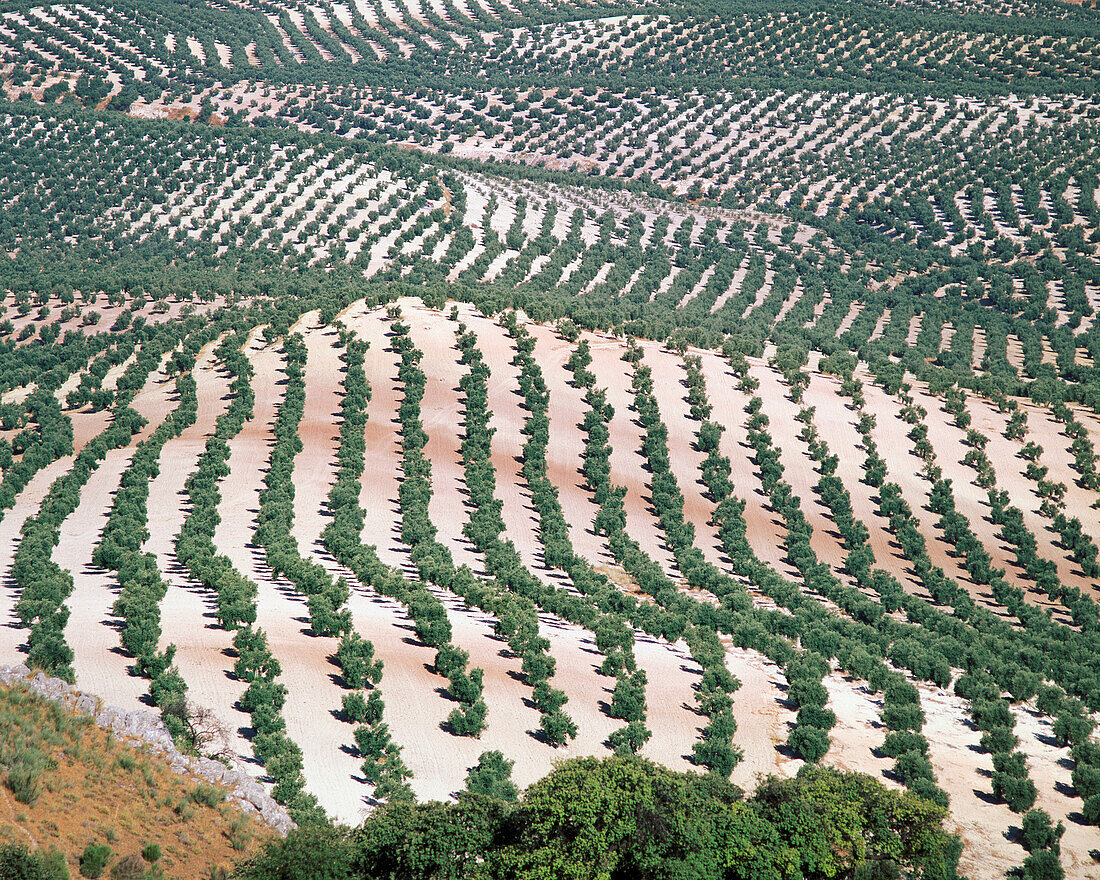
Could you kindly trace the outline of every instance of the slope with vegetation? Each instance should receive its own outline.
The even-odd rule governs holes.
[[[157,706],[181,748],[236,763],[292,810],[303,830],[242,870],[251,877],[279,876],[322,847],[339,875],[480,876],[887,876],[903,873],[1100,878],[1094,838],[1100,819],[1097,472],[1100,437],[1100,104],[1096,9],[1046,0],[859,0],[835,7],[698,0],[377,0],[211,4],[15,0],[0,10],[0,501],[0,657],[96,684],[117,701]],[[835,838],[815,837],[800,824],[816,806]],[[592,807],[572,825],[555,816],[569,800]],[[327,830],[331,820],[360,823],[357,833]]]

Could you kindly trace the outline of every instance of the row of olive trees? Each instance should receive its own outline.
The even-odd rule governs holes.
[[[272,574],[285,576],[306,599],[314,636],[340,638],[335,657],[344,686],[350,690],[341,698],[345,719],[357,725],[353,736],[363,758],[363,776],[375,786],[375,797],[381,800],[412,798],[406,779],[411,775],[400,758],[400,747],[393,742],[383,718],[384,705],[379,689],[384,665],[375,656],[374,645],[355,631],[348,602],[351,593],[345,579],[335,579],[316,561],[303,557],[291,532],[294,515],[293,467],[302,446],[298,431],[304,411],[307,349],[301,337],[296,334],[284,337],[287,381],[284,396],[273,426],[275,441],[260,497],[255,540],[264,549]],[[344,414],[363,408],[362,349],[347,354],[348,367]]]
[[[401,538],[411,549],[411,558],[423,580],[451,590],[475,606],[490,605],[495,591],[479,581],[467,567],[455,568],[449,550],[436,539],[436,529],[429,516],[429,505],[432,495],[431,464],[424,453],[427,437],[421,418],[421,402],[426,384],[426,376],[419,365],[422,355],[412,342],[408,326],[399,320],[399,314],[395,308],[391,313],[392,347],[401,358],[398,377],[404,391],[399,413],[402,436],[402,467],[404,478],[399,489],[401,512]],[[469,653],[451,643],[451,627],[442,604],[422,583],[410,610],[422,639],[428,645],[437,648],[436,669],[451,681],[450,692],[460,705],[447,718],[447,727],[457,735],[477,737],[485,728],[488,708],[482,697],[484,671],[476,667],[467,671]]]
[[[62,522],[78,507],[82,488],[110,450],[125,447],[146,424],[145,419],[129,406],[130,401],[159,363],[169,342],[169,333],[150,334],[129,369],[125,391],[114,408],[111,423],[79,452],[68,472],[55,480],[35,516],[24,523],[23,536],[15,555],[11,575],[21,592],[15,611],[23,626],[30,629],[28,640],[28,663],[72,682],[74,677],[72,665],[74,654],[64,635],[70,609],[64,604],[74,587],[72,574],[52,561],[52,552],[59,539]]]
[[[195,422],[197,417],[197,385],[191,373],[194,362],[193,345],[201,343],[203,334],[194,333],[184,342],[185,350],[177,354],[171,365],[181,372],[176,379],[177,406],[161,425],[140,444],[123,476],[100,541],[93,553],[93,563],[115,573],[121,589],[112,610],[121,621],[120,642],[123,649],[136,660],[130,671],[149,679],[149,695],[161,712],[169,732],[185,751],[195,751],[200,745],[190,724],[186,682],[173,665],[175,646],[170,644],[163,652],[158,649],[162,633],[160,604],[169,589],[161,574],[155,555],[141,550],[149,536],[147,505],[150,481],[159,473],[159,459],[165,444]]]
[[[526,682],[533,690],[534,702],[540,713],[540,727],[547,742],[557,748],[576,736],[577,726],[562,708],[569,698],[550,683],[556,664],[550,652],[550,642],[540,634],[536,604],[530,597],[540,592],[538,579],[527,569],[512,542],[502,538],[505,526],[500,513],[502,504],[495,496],[496,483],[491,441],[495,429],[489,426],[490,415],[488,393],[490,371],[477,346],[477,337],[460,323],[458,337],[462,363],[469,371],[460,379],[460,387],[464,393],[462,453],[470,506],[470,517],[462,532],[484,556],[487,568],[501,589],[491,611],[497,619],[496,631],[508,639],[510,649],[519,657]]]
[[[251,387],[252,367],[242,349],[248,338],[244,332],[230,334],[216,351],[232,377],[230,406],[219,417],[194,472],[188,478],[185,485],[192,507],[176,540],[176,555],[195,582],[214,595],[216,606],[215,618],[226,630],[234,632],[233,645],[237,655],[233,671],[247,686],[240,700],[240,707],[249,713],[255,733],[253,748],[275,783],[272,796],[289,808],[298,821],[313,821],[322,815],[314,796],[305,791],[301,748],[288,737],[282,712],[287,696],[286,686],[278,680],[282,668],[271,652],[264,631],[255,627],[257,586],[234,568],[230,559],[217,551],[212,538],[219,521],[218,506],[221,499],[218,483],[228,473],[229,441],[253,414],[254,394]]]
[[[1062,745],[1072,746],[1078,765],[1077,774],[1086,784],[1095,758],[1089,742],[1093,724],[1080,701],[1067,696],[1066,690],[1090,699],[1089,675],[1074,657],[1073,645],[1066,651],[1065,636],[1054,636],[1048,617],[1023,601],[1022,592],[1006,583],[1001,572],[990,570],[987,577],[994,597],[1026,625],[1014,629],[992,612],[974,602],[967,592],[930,561],[923,534],[898,485],[887,481],[886,467],[871,437],[875,419],[864,412],[859,420],[867,456],[864,463],[866,479],[878,492],[879,513],[887,519],[903,555],[913,563],[915,573],[936,606],[898,589],[887,599],[930,632],[939,633],[943,651],[965,672],[955,683],[955,691],[968,702],[976,725],[983,731],[982,746],[995,756],[994,790],[1016,811],[1025,812],[1033,805],[1036,793],[1022,753],[1013,751],[1018,741],[1012,730],[1014,721],[1002,692],[1007,692],[1014,701],[1035,697],[1040,712],[1055,718],[1055,729]],[[932,504],[940,508],[950,525],[972,535],[969,526],[954,516],[954,504],[932,455],[915,434],[913,454],[925,459],[925,476],[932,484]],[[925,415],[904,386],[895,390],[904,404],[901,415],[917,428]],[[973,579],[985,582],[989,556],[975,552],[964,558]],[[1086,798],[1085,813],[1093,822],[1100,801],[1089,803],[1095,792],[1086,785],[1078,791]],[[950,606],[951,613],[940,610],[936,605]],[[960,633],[959,621],[966,623]]]

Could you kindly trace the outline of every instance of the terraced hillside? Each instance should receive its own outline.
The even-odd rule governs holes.
[[[407,297],[385,306],[358,299],[325,321],[315,309],[274,333],[271,312],[156,324],[110,337],[134,352],[103,412],[38,391],[26,399],[72,427],[73,450],[33,475],[4,517],[6,652],[64,673],[124,709],[152,701],[179,724],[179,699],[210,712],[213,741],[293,805],[312,801],[347,822],[406,785],[419,797],[446,798],[489,747],[516,761],[516,783],[530,784],[563,756],[637,750],[673,768],[710,768],[749,788],[760,773],[793,774],[806,758],[862,771],[950,802],[971,874],[992,877],[1022,860],[1011,830],[1033,804],[1064,824],[1062,862],[1077,876],[1094,876],[1087,782],[1089,713],[1097,701],[1095,580],[1058,536],[1008,418],[980,395],[934,396],[923,381],[886,388],[862,367],[769,347],[764,359],[590,334],[562,334],[509,312],[493,320],[467,304],[435,310]],[[1050,410],[1026,404],[1015,411],[1050,450],[1043,479],[1075,486],[1074,505],[1091,500],[1071,469],[1066,438]],[[1032,567],[1048,566],[1059,589],[1040,590]],[[1096,543],[1094,518],[1084,517],[1083,541]],[[76,374],[92,375],[111,347]]]
[[[637,754],[748,789],[814,762],[855,770],[943,806],[964,845],[959,870],[971,877],[1100,877],[1100,611],[1100,344],[1098,23],[1095,9],[1040,0],[809,4],[483,0],[198,3],[18,1],[0,8],[0,603],[0,662],[28,662],[125,708],[156,706],[181,749],[220,756],[252,773],[305,826],[329,817],[353,824],[381,805],[453,797],[486,752],[499,751],[526,787],[566,757]]]

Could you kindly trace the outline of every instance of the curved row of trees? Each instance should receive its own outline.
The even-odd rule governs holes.
[[[901,624],[886,613],[897,609],[885,598],[896,595],[902,588],[892,575],[880,568],[873,568],[876,560],[869,543],[869,530],[863,522],[855,517],[850,494],[836,473],[838,458],[818,435],[814,421],[814,407],[801,409],[798,418],[804,425],[800,438],[808,445],[812,459],[817,462],[820,474],[815,490],[821,502],[829,511],[840,535],[846,554],[843,569],[865,597],[878,594],[882,599],[881,605],[868,598],[853,604],[840,603],[851,613],[876,627],[888,641],[884,658],[895,666],[908,670],[915,678],[946,687],[951,682],[951,670],[946,657],[933,645],[929,650],[916,622]],[[883,705],[881,717],[888,732],[881,751],[895,760],[894,773],[912,791],[946,806],[947,794],[938,788],[929,758],[929,745],[922,731],[925,720],[917,688],[896,671],[888,668],[886,678],[882,683]],[[853,409],[862,415],[863,398],[859,381],[848,374],[842,385],[842,393],[851,397]],[[790,389],[802,388],[808,378],[801,370],[801,362],[787,364],[784,375]]]
[[[73,590],[72,575],[52,561],[52,552],[59,539],[62,522],[78,507],[82,488],[110,450],[124,448],[146,424],[144,418],[129,406],[129,402],[159,363],[169,342],[168,333],[150,334],[143,341],[137,357],[128,370],[126,387],[113,411],[111,423],[77,454],[70,470],[52,484],[36,515],[23,524],[23,537],[15,554],[11,574],[21,593],[14,612],[23,626],[30,629],[28,640],[28,664],[71,682],[75,679],[72,666],[74,655],[64,636],[70,610],[64,603]]]
[[[505,529],[500,513],[502,504],[495,496],[495,467],[492,461],[491,439],[495,429],[489,426],[488,387],[490,372],[477,346],[477,337],[460,323],[457,336],[462,362],[469,370],[459,381],[464,394],[462,454],[471,512],[462,532],[484,556],[487,568],[500,590],[492,611],[498,621],[496,628],[499,634],[507,638],[510,649],[521,659],[525,681],[533,689],[534,703],[540,713],[540,727],[547,742],[557,748],[576,736],[577,726],[563,708],[568,699],[565,693],[549,684],[556,665],[550,650],[550,642],[540,635],[536,604],[530,597],[540,592],[538,580],[524,565],[513,543],[501,537]]]
[[[419,366],[422,355],[410,339],[408,326],[400,321],[398,310],[390,312],[392,347],[401,359],[398,378],[404,390],[399,412],[402,436],[402,467],[404,478],[399,489],[402,540],[411,548],[411,558],[422,579],[454,592],[476,607],[490,607],[493,597],[491,588],[481,583],[467,567],[455,568],[449,550],[436,539],[436,529],[430,518],[429,505],[432,494],[431,464],[423,452],[428,438],[419,415],[427,377]],[[451,628],[444,605],[422,584],[417,603],[409,605],[421,639],[428,645],[437,648],[436,669],[451,681],[450,692],[460,705],[447,718],[447,727],[456,735],[477,737],[485,728],[488,708],[482,697],[484,671],[479,668],[468,669],[469,653],[450,642]]]
[[[253,749],[274,781],[273,798],[288,807],[297,822],[310,822],[322,815],[315,797],[305,791],[301,748],[288,737],[282,711],[287,695],[286,686],[279,681],[281,666],[272,653],[263,630],[255,627],[257,586],[234,568],[230,559],[218,553],[212,539],[220,519],[217,509],[221,499],[218,482],[228,474],[229,442],[252,416],[255,398],[251,387],[252,367],[242,349],[249,339],[245,333],[235,332],[227,336],[216,352],[232,377],[230,406],[220,416],[195,469],[185,483],[192,507],[176,540],[176,555],[193,580],[215,596],[217,622],[233,634],[233,646],[237,653],[233,671],[247,686],[240,700],[240,707],[250,715],[254,732]]]
[[[1012,731],[1013,720],[1003,693],[1008,693],[1013,700],[1035,697],[1040,711],[1054,718],[1063,745],[1071,746],[1081,777],[1087,777],[1095,757],[1089,740],[1094,725],[1080,701],[1065,694],[1080,691],[1071,652],[1061,651],[1062,640],[1051,637],[1048,618],[1017,595],[998,588],[993,597],[1021,616],[1024,628],[1014,628],[992,612],[975,603],[966,591],[937,567],[932,565],[918,524],[898,486],[888,481],[885,467],[871,437],[874,419],[864,412],[859,422],[867,455],[864,466],[868,482],[878,490],[879,513],[886,517],[904,556],[913,563],[914,572],[935,603],[951,608],[950,613],[899,589],[888,600],[928,631],[940,633],[945,652],[964,673],[955,683],[955,692],[968,701],[976,724],[983,732],[982,747],[998,757],[995,763],[997,793],[1014,809],[1024,813],[1034,802],[1035,788],[1027,776],[1026,759],[1013,751],[1019,742]],[[915,426],[924,417],[905,386],[894,389],[904,403],[903,412]],[[1084,813],[1094,822],[1100,801],[1090,804],[1091,793],[1087,787],[1078,791],[1086,798]],[[933,482],[940,478],[933,459],[927,459],[925,477]]]
[[[24,402],[20,422],[26,425],[10,442],[2,447],[6,461],[0,486],[0,518],[13,507],[17,496],[38,472],[62,456],[73,452],[73,429],[71,419],[65,415],[53,391],[39,385]],[[19,461],[12,461],[12,455],[20,455]]]
[[[335,657],[344,686],[350,691],[341,698],[344,717],[357,726],[353,737],[364,760],[362,768],[365,778],[375,786],[375,797],[380,800],[412,798],[407,779],[412,775],[402,761],[400,746],[393,742],[383,718],[384,706],[379,689],[384,663],[375,657],[374,645],[355,631],[348,602],[351,592],[344,578],[334,579],[319,562],[303,557],[291,530],[295,515],[293,473],[295,458],[303,447],[298,433],[305,406],[304,370],[308,352],[300,335],[292,334],[283,337],[287,379],[284,399],[279,407],[273,427],[275,441],[261,496],[254,540],[263,548],[273,575],[286,577],[306,599],[313,636],[340,638]],[[345,396],[345,410],[362,406],[362,388]],[[361,350],[358,378],[363,381]]]
[[[200,744],[190,723],[190,711],[186,700],[187,684],[173,664],[176,647],[172,644],[160,652],[161,622],[160,604],[169,589],[161,574],[155,555],[141,550],[149,536],[147,505],[150,481],[159,474],[159,458],[166,442],[180,434],[196,421],[198,409],[195,379],[192,374],[195,352],[208,334],[194,333],[184,341],[183,348],[172,360],[171,367],[179,372],[175,384],[177,406],[154,432],[140,444],[122,478],[100,541],[93,553],[93,563],[115,573],[120,586],[119,596],[112,607],[113,613],[121,619],[120,644],[135,659],[131,672],[150,679],[149,692],[173,738],[187,753],[196,750]]]
[[[597,648],[604,656],[599,672],[617,679],[614,691],[622,695],[612,713],[626,721],[625,726],[611,735],[610,745],[618,751],[629,751],[631,744],[639,739],[637,712],[625,712],[622,704],[628,695],[636,706],[645,706],[646,679],[639,673],[634,652],[635,636],[633,626],[651,625],[647,632],[658,636],[663,627],[653,626],[653,618],[639,619],[639,602],[621,590],[574,551],[556,487],[548,477],[547,450],[550,438],[549,392],[534,353],[535,341],[510,311],[500,320],[516,344],[515,362],[520,367],[520,389],[529,413],[523,428],[525,436],[522,473],[539,519],[539,536],[546,566],[564,571],[568,575],[578,593],[542,586],[542,595],[536,599],[543,608],[591,631]]]
[[[683,519],[684,498],[670,467],[667,427],[662,420],[655,396],[651,371],[642,364],[641,349],[633,343],[625,355],[633,364],[632,386],[634,407],[644,432],[641,450],[649,469],[651,498],[660,525],[680,571],[692,587],[708,589],[723,577],[694,544],[694,527]],[[709,719],[701,740],[692,746],[696,762],[722,778],[727,778],[743,756],[740,748],[732,744],[737,727],[733,712],[733,695],[740,687],[740,681],[731,674],[726,664],[725,648],[717,637],[716,629],[696,625],[685,637],[693,657],[702,667],[702,676],[696,695],[699,712]],[[704,400],[695,399],[692,414],[703,415],[707,405]]]

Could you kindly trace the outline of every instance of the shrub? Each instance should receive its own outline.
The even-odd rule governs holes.
[[[992,778],[994,795],[1002,799],[1014,813],[1026,813],[1034,804],[1037,797],[1037,791],[1034,783],[1030,778],[1020,777],[1006,773],[994,772]]]
[[[43,773],[47,765],[45,757],[35,750],[21,749],[15,758],[8,763],[8,769],[6,782],[16,801],[28,805],[34,805],[41,791]]]
[[[980,741],[981,748],[990,753],[994,754],[1013,751],[1019,743],[1018,737],[1014,734],[1011,728],[998,726],[983,734]]]
[[[912,794],[930,801],[946,809],[949,807],[949,797],[946,792],[939,788],[931,778],[920,777],[913,780],[908,787]]]
[[[515,762],[505,758],[500,751],[492,750],[481,754],[477,764],[469,770],[465,780],[465,792],[494,798],[508,802],[515,802],[518,798],[518,789],[510,777]]]
[[[830,740],[826,731],[812,726],[799,725],[792,730],[786,745],[798,756],[811,763],[817,763],[828,751]]]
[[[540,719],[540,727],[548,743],[556,748],[567,743],[571,739],[576,737],[578,729],[576,724],[570,717],[559,708],[547,713],[543,713]]]
[[[1039,850],[1029,854],[1024,860],[1020,874],[1021,880],[1063,880],[1065,873],[1059,862],[1058,855],[1050,850]]]
[[[617,756],[635,755],[648,741],[652,734],[643,721],[632,721],[622,727],[611,732],[608,741],[612,749]]]
[[[906,753],[912,752],[924,755],[928,753],[928,744],[926,739],[922,734],[910,731],[892,731],[886,735],[882,748],[882,752],[889,757],[897,758]]]
[[[463,705],[462,708],[453,710],[449,715],[446,723],[452,733],[459,736],[478,737],[486,726],[485,717],[487,713],[487,706],[483,700],[479,699],[472,703]]]
[[[25,845],[1,844],[0,849],[0,876],[8,880],[69,880],[69,874],[63,853],[52,847],[47,851],[31,853]]]
[[[1030,852],[1045,849],[1053,849],[1057,847],[1065,829],[1061,822],[1054,826],[1048,813],[1038,809],[1032,809],[1024,817],[1022,825],[1023,846]]]
[[[81,875],[91,880],[95,880],[101,876],[111,855],[111,848],[105,844],[93,844],[89,843],[79,858],[79,866]]]
[[[189,793],[188,798],[191,802],[209,807],[215,807],[225,799],[225,792],[222,790],[213,786],[203,784],[199,784]]]
[[[354,723],[362,723],[366,720],[367,706],[366,700],[361,692],[345,693],[342,697],[342,709],[347,721]]]

